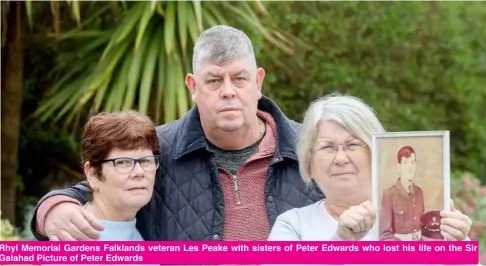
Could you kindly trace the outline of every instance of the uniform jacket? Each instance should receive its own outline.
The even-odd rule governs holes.
[[[418,186],[412,183],[409,194],[399,179],[397,182],[383,192],[379,227],[381,240],[390,239],[395,239],[395,234],[407,234],[416,233],[421,231],[421,218],[425,211],[423,190]]]
[[[145,240],[223,240],[224,211],[225,203],[223,198],[218,169],[212,158],[212,153],[207,150],[207,143],[201,125],[197,107],[193,107],[182,119],[157,127],[157,132],[161,145],[161,155],[160,166],[158,170],[152,199],[137,215],[137,227]],[[277,143],[275,152],[268,171],[264,192],[268,218],[272,226],[278,215],[292,208],[306,206],[324,198],[323,193],[314,185],[310,190],[304,183],[299,173],[296,151],[296,144],[300,128],[299,124],[287,118],[275,103],[264,95],[258,104],[258,109],[271,114],[277,126]],[[52,191],[42,198],[39,203],[54,195],[66,195],[79,200],[83,205],[87,200],[88,183],[84,181],[70,188]],[[31,223],[31,230],[39,240],[47,239],[35,233],[35,218]]]

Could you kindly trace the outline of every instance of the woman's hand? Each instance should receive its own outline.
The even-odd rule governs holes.
[[[343,212],[339,218],[338,225],[337,234],[341,239],[346,240],[361,240],[368,232],[372,227],[375,221],[376,213],[370,201],[367,201],[359,205],[354,206]]]
[[[450,203],[451,209],[450,211],[445,211],[445,210],[440,213],[442,218],[440,227],[442,236],[447,240],[465,240],[469,233],[471,228],[472,222],[470,218],[462,213],[454,207],[454,203],[451,199]]]

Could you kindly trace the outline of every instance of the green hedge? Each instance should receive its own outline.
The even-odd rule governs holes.
[[[479,2],[279,2],[266,2],[266,6],[273,16],[267,19],[267,24],[277,21],[281,30],[294,36],[294,40],[302,40],[311,48],[307,50],[304,46],[297,48],[297,56],[304,65],[300,67],[277,49],[260,41],[259,36],[254,36],[256,43],[262,43],[256,47],[259,63],[268,71],[264,93],[274,98],[288,115],[299,120],[310,101],[329,93],[337,91],[361,97],[377,111],[380,119],[389,131],[426,130],[441,130],[446,129],[451,131],[451,152],[452,168],[477,173],[482,177],[486,177],[486,129],[485,125],[486,109],[482,106],[486,101],[486,23],[486,3]],[[270,58],[280,58],[280,64],[272,64]]]
[[[478,240],[481,256],[480,262],[484,265],[486,264],[486,190],[486,186],[481,186],[479,179],[472,174],[468,173],[453,173],[454,178],[451,181],[451,196],[454,201],[456,209],[469,216],[473,222],[469,236],[470,239],[474,240]]]

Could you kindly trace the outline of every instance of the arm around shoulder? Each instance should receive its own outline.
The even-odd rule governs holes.
[[[44,228],[44,222],[48,212],[57,204],[66,202],[70,202],[78,204],[83,205],[88,201],[89,190],[88,181],[83,181],[69,188],[63,189],[54,190],[50,192],[40,199],[37,205],[30,223],[30,228],[34,236],[39,240],[49,240],[45,235]]]
[[[301,241],[299,217],[296,208],[283,213],[278,216],[273,226],[268,239],[270,241]]]

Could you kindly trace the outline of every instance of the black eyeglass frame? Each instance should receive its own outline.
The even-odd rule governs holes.
[[[133,171],[137,163],[138,163],[145,172],[149,172],[154,171],[158,169],[160,165],[160,155],[151,155],[147,156],[144,156],[137,159],[128,157],[120,157],[102,160],[96,161],[99,163],[103,163],[112,162],[113,166],[117,172],[121,174],[125,174],[129,173]],[[115,162],[121,159],[125,159],[131,160],[134,162],[132,168],[126,172],[120,172],[117,168]],[[155,169],[147,170],[144,167],[141,163],[141,159],[142,160],[147,158],[154,158],[156,163],[156,165]]]

